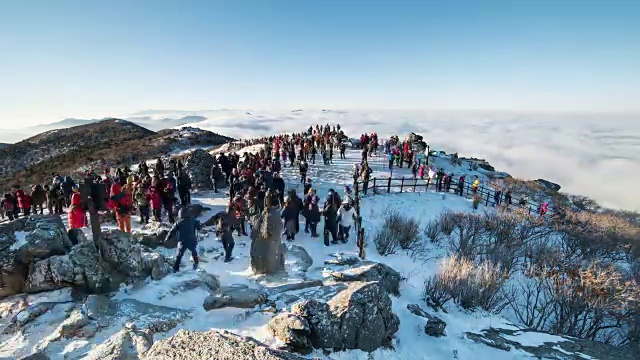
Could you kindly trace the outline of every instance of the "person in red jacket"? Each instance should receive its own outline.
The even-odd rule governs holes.
[[[19,207],[22,211],[24,215],[25,216],[29,216],[31,211],[31,198],[29,194],[25,193],[22,189],[18,189],[15,194],[18,201],[18,205]]]
[[[128,193],[123,186],[127,182],[124,178],[119,181],[114,183],[111,187],[109,202],[109,206],[116,214],[116,218],[120,231],[128,233],[131,233],[131,214],[133,202],[132,199],[132,194]]]
[[[162,222],[162,207],[163,203],[162,198],[162,192],[158,185],[159,180],[154,177],[151,185],[148,192],[150,199],[150,203],[152,211],[153,216],[153,220],[157,222]]]
[[[87,218],[85,209],[82,207],[80,193],[74,193],[71,198],[71,205],[68,211],[69,228],[74,229],[78,229],[87,226]]]
[[[69,207],[68,214],[69,229],[68,233],[71,241],[74,245],[78,243],[78,235],[82,232],[81,228],[88,226],[87,216],[84,208],[81,204],[81,197],[79,192],[75,192],[71,197],[71,206]]]

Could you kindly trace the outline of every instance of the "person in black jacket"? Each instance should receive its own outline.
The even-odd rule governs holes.
[[[282,203],[284,203],[285,184],[284,180],[280,175],[279,173],[275,172],[273,175],[272,183],[272,187],[273,191],[277,193],[280,201]]]
[[[301,182],[303,185],[307,176],[308,169],[308,165],[305,160],[301,160],[299,167],[299,171],[301,178]]]
[[[193,269],[197,269],[199,261],[197,250],[197,239],[196,230],[201,230],[201,225],[199,221],[192,218],[188,208],[182,208],[179,212],[179,216],[180,220],[173,225],[166,237],[165,242],[168,242],[173,235],[177,236],[178,244],[178,253],[173,268],[175,272],[178,272],[182,258],[186,250],[190,250],[194,261]]]
[[[177,184],[181,205],[184,206],[188,205],[192,202],[190,200],[191,180],[189,176],[186,171],[182,171],[179,176],[177,180]]]
[[[329,246],[329,235],[331,235],[332,243],[336,244],[338,240],[337,235],[337,212],[332,203],[326,203],[323,210],[324,220],[324,242],[325,246]]]

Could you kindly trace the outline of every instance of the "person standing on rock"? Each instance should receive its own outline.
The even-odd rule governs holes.
[[[221,217],[218,222],[218,226],[216,232],[222,241],[225,253],[225,257],[224,262],[229,262],[233,259],[232,257],[232,253],[235,243],[233,236],[233,224],[225,217]]]
[[[74,193],[71,198],[71,206],[69,207],[68,214],[69,229],[68,234],[71,241],[74,245],[78,243],[78,231],[82,228],[88,226],[87,216],[84,208],[81,204],[81,198],[80,193]]]
[[[21,209],[24,216],[27,217],[30,215],[31,211],[31,199],[30,195],[24,192],[25,191],[19,188],[15,193],[15,195],[17,199],[20,210]]]
[[[166,237],[165,242],[168,242],[173,235],[177,236],[178,250],[177,256],[173,268],[175,272],[179,271],[182,258],[186,250],[190,250],[194,261],[193,270],[197,269],[199,262],[197,251],[197,238],[196,231],[201,229],[201,223],[197,220],[192,218],[188,208],[182,208],[179,212],[179,219],[172,227]]]
[[[213,185],[213,189],[215,193],[218,193],[218,182],[222,179],[223,173],[219,165],[216,164],[212,166],[211,173],[211,180]]]
[[[245,199],[243,198],[241,194],[235,194],[234,198],[232,203],[233,211],[236,217],[238,226],[237,229],[238,236],[247,236],[245,224],[247,208],[247,204]]]
[[[7,216],[9,221],[13,221],[15,218],[14,216],[15,202],[11,193],[5,193],[0,205],[2,208],[3,213]]]

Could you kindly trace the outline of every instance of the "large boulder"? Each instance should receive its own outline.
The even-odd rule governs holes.
[[[71,246],[67,233],[60,217],[56,215],[48,216],[37,216],[20,219],[7,223],[0,224],[0,297],[21,293],[24,289],[24,283],[28,276],[31,265],[41,260],[57,255],[64,255]]]
[[[367,282],[374,281],[379,282],[382,287],[390,294],[395,295],[399,295],[399,284],[402,276],[396,271],[385,264],[373,262],[362,262],[340,271],[331,272],[330,275],[335,281],[344,282],[349,282],[356,281]]]
[[[233,286],[222,287],[215,293],[207,297],[204,302],[203,306],[206,311],[227,307],[244,308],[253,308],[258,305],[265,304],[268,298],[267,293],[259,289],[251,288],[245,285],[231,285]]]
[[[272,274],[284,272],[285,268],[286,247],[281,241],[283,227],[278,208],[266,208],[258,219],[256,225],[251,233],[251,248],[250,252],[252,269],[257,274]]]
[[[167,339],[154,343],[150,350],[145,353],[144,359],[153,360],[200,360],[204,359],[245,360],[306,360],[297,355],[272,349],[266,345],[250,337],[243,337],[225,331],[221,332],[212,330],[207,332],[197,332],[181,329],[177,334]]]
[[[298,352],[303,354],[307,354],[311,352],[313,348],[309,339],[311,332],[309,324],[305,318],[301,316],[288,313],[282,313],[273,317],[269,322],[268,327],[273,336],[283,341],[287,346],[290,351]]]
[[[208,190],[212,189],[211,174],[211,169],[215,161],[214,157],[209,153],[201,149],[196,149],[188,155],[185,161],[185,167],[190,175],[193,187],[202,190]]]
[[[290,244],[287,249],[287,258],[294,258],[293,264],[295,270],[305,273],[313,264],[313,260],[304,247],[300,245],[296,244]]]
[[[391,300],[386,292],[380,284],[375,282],[353,282],[344,290],[325,303],[313,299],[294,304],[291,310],[292,317],[287,316],[288,321],[284,321],[283,315],[269,324],[273,333],[286,344],[292,348],[297,348],[302,343],[299,338],[307,332],[299,325],[304,323],[301,319],[305,319],[309,326],[308,339],[314,348],[355,349],[371,352],[388,343],[391,338],[399,329],[399,318],[391,311]],[[295,333],[296,337],[288,336]]]
[[[135,246],[130,234],[116,230],[109,230],[101,233],[100,241],[96,244],[100,253],[101,258],[115,270],[130,277],[140,277],[143,269],[142,264],[142,250],[140,246]]]
[[[89,295],[82,307],[82,313],[89,319],[94,321],[102,327],[108,327],[120,322],[127,322],[131,328],[147,330],[151,331],[152,333],[167,332],[191,316],[190,311],[145,303],[132,299],[116,300],[112,300],[103,295]]]

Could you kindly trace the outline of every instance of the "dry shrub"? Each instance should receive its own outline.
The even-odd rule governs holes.
[[[574,263],[557,268],[531,268],[526,279],[511,286],[506,294],[511,309],[519,321],[528,327],[553,333],[616,344],[623,344],[625,335],[620,336],[620,329],[629,328],[627,343],[631,343],[634,318],[632,308],[640,300],[638,287],[631,281],[627,280],[612,266],[605,266],[598,263],[593,263],[583,269]]]
[[[422,240],[420,233],[420,229],[419,222],[412,218],[408,218],[396,211],[391,211],[385,215],[384,222],[381,227],[376,233],[374,237],[374,243],[379,254],[385,255],[395,254],[399,249],[410,250],[415,250],[420,247]]]
[[[614,213],[567,212],[562,222],[557,223],[557,230],[561,235],[565,252],[569,257],[577,259],[605,259],[611,261],[623,260],[628,255],[634,255],[639,253],[640,245],[640,226]]]
[[[487,261],[478,264],[464,257],[456,256],[450,256],[442,261],[439,272],[425,282],[423,295],[430,306],[441,307],[452,300],[464,309],[471,310],[479,308],[488,311],[499,312],[505,305],[505,300],[502,289],[506,278],[498,267]]]

